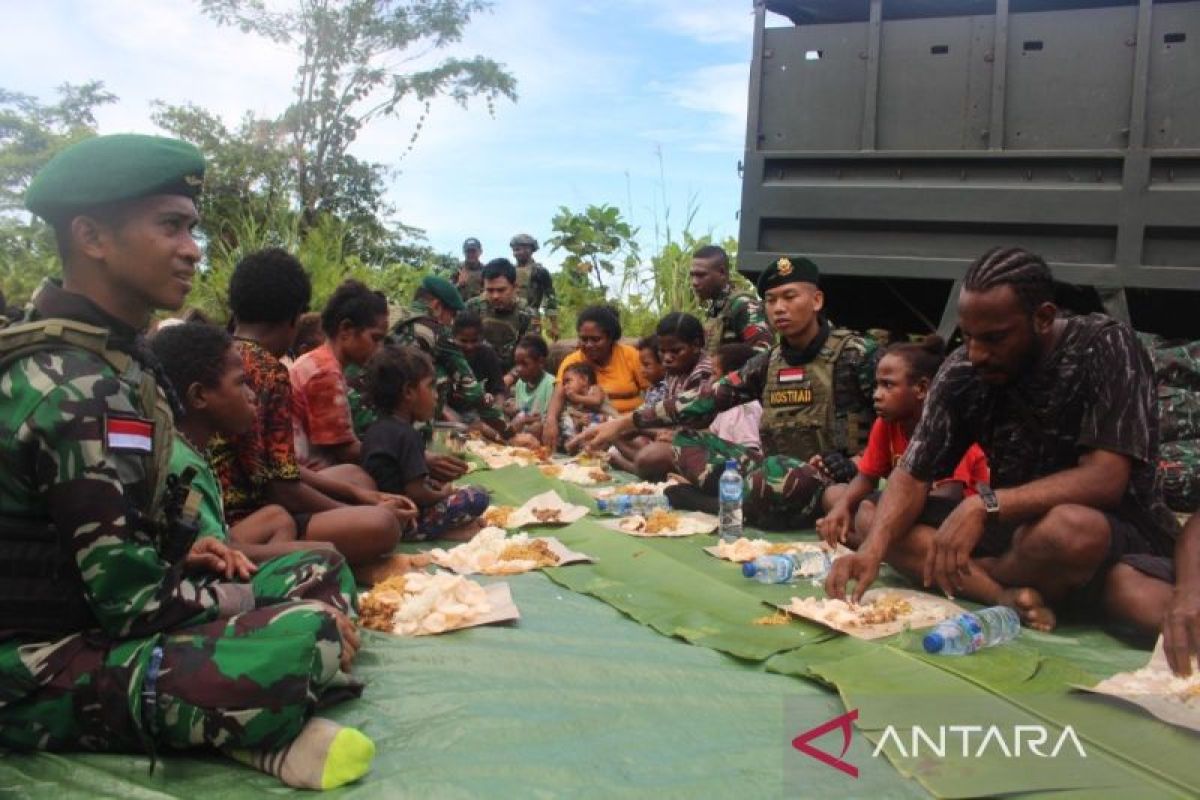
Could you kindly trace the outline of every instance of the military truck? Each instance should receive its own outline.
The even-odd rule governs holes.
[[[809,254],[823,270],[831,317],[843,325],[952,332],[959,281],[970,261],[994,244],[1021,245],[1043,254],[1064,286],[1064,298],[1081,311],[1100,306],[1138,328],[1172,338],[1200,339],[1200,0],[758,0],[755,15],[739,245],[741,268],[752,275],[780,254]]]

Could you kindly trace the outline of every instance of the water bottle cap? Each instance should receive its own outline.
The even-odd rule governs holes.
[[[738,465],[737,461],[734,459],[727,459],[726,463],[725,465],[726,469],[732,469],[736,470]]]
[[[942,651],[945,646],[945,641],[943,635],[937,632],[931,632],[924,637],[923,642],[924,649],[927,653],[934,654]]]
[[[756,564],[752,561],[747,561],[742,564],[742,570],[744,577],[750,578],[755,576],[758,570]]]

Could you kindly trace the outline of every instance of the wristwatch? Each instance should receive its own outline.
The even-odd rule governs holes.
[[[989,530],[993,530],[998,526],[1000,519],[1000,506],[997,495],[989,484],[981,481],[976,484],[976,489],[983,504],[986,512],[985,528]]]

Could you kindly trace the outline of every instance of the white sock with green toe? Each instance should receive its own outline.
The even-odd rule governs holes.
[[[226,753],[235,760],[277,777],[285,784],[294,788],[323,790],[332,789],[357,780],[368,772],[375,753],[375,746],[372,740],[356,729],[342,726],[328,719],[314,717],[308,721],[297,737],[285,747],[275,750],[226,749]]]

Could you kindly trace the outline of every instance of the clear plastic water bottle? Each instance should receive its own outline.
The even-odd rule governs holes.
[[[796,556],[785,554],[772,554],[762,556],[743,563],[742,570],[744,576],[765,584],[779,584],[791,582],[797,573],[798,562]]]
[[[736,461],[732,459],[726,461],[726,467],[719,480],[719,534],[722,541],[731,543],[742,537],[743,530],[742,517],[743,480],[738,470]]]
[[[1016,638],[1020,632],[1020,619],[1015,610],[1006,606],[993,606],[973,613],[967,612],[938,624],[923,640],[924,648],[928,653],[947,655],[967,655],[984,648],[1002,644]]]
[[[669,510],[671,506],[668,498],[662,495],[638,495],[618,494],[603,498],[597,498],[596,503],[598,511],[603,514],[610,514],[616,516],[627,516],[631,514],[646,516],[658,509]]]

